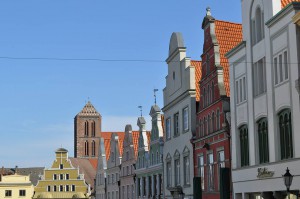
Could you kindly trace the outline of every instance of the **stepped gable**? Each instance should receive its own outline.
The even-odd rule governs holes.
[[[97,111],[90,101],[88,101],[81,111],[76,115],[80,116],[101,116]]]
[[[202,75],[202,63],[201,61],[191,60],[191,65],[195,67],[195,80],[196,96],[196,101],[200,101],[200,88],[199,83],[201,79]]]
[[[100,135],[104,140],[106,159],[107,160],[109,159],[110,155],[111,136],[113,133],[117,134],[119,138],[119,142],[120,156],[122,156],[123,152],[123,143],[125,135],[125,133],[123,132],[101,132]]]
[[[220,52],[220,65],[223,67],[224,85],[226,91],[226,95],[230,98],[230,85],[229,68],[229,64],[228,59],[224,55],[236,46],[241,42],[243,38],[242,31],[242,26],[241,24],[224,21],[219,20],[215,20],[215,31],[217,42],[219,46]]]
[[[288,5],[289,4],[293,2],[300,2],[300,0],[281,0],[281,7],[282,9]]]

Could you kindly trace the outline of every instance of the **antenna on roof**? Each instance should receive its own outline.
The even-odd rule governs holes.
[[[139,107],[141,114],[141,118],[142,116],[142,106],[138,106],[138,109]]]
[[[155,101],[154,102],[156,106],[156,93],[158,90],[159,89],[154,89],[153,91],[154,93],[154,97]]]

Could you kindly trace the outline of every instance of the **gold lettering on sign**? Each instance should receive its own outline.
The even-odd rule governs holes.
[[[258,168],[257,172],[258,170],[257,178],[266,178],[273,177],[274,173],[274,171],[269,171],[267,167],[266,169],[265,167],[263,168]]]

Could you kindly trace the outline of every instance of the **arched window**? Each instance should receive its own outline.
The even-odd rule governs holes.
[[[241,167],[245,166],[249,166],[249,145],[248,130],[247,125],[243,125],[239,130],[240,140],[240,151],[241,163]]]
[[[85,135],[86,137],[89,136],[89,123],[87,120],[85,123]]]
[[[211,133],[211,117],[212,116],[208,115],[208,121],[207,125],[208,129],[208,133]]]
[[[262,40],[264,37],[264,15],[260,7],[257,7],[255,12],[255,16],[253,16],[252,21],[252,36],[253,44],[255,44]]]
[[[279,119],[279,123],[280,141],[281,155],[281,159],[285,159],[292,158],[293,156],[293,148],[292,129],[292,124],[291,113],[289,109],[287,109],[283,111],[278,115]]]
[[[89,145],[88,141],[85,141],[85,156],[89,156]]]
[[[206,57],[206,74],[207,76],[210,72],[210,65],[209,54],[207,54]]]
[[[92,156],[95,156],[95,141],[93,139],[92,144]]]
[[[214,102],[215,98],[214,100],[215,96],[215,91],[214,86],[214,82],[212,82],[211,87],[211,101]]]
[[[209,105],[211,102],[211,98],[210,100],[211,94],[210,85],[208,85],[207,88],[207,104]]]
[[[205,107],[207,103],[206,102],[206,89],[204,87],[203,92],[203,107]]]
[[[204,125],[204,128],[203,135],[206,135],[207,133],[207,120],[205,116],[203,121]]]
[[[220,113],[219,109],[217,109],[216,118],[216,130],[219,130],[220,128]]]
[[[215,130],[215,114],[213,111],[212,116],[211,121],[212,119],[211,124],[211,131],[214,132]]]
[[[260,119],[257,123],[258,136],[259,146],[259,155],[260,163],[265,163],[269,162],[269,153],[268,136],[268,127],[267,118],[262,118],[264,119]]]
[[[95,130],[96,125],[95,127],[95,121],[93,121],[92,124],[92,137],[95,137],[95,133],[96,129]]]

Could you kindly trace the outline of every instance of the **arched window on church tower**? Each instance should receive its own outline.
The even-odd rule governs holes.
[[[95,137],[95,121],[93,121],[92,124],[92,137]]]
[[[95,141],[93,139],[92,144],[92,156],[95,156]]]
[[[85,123],[85,135],[87,138],[89,129],[89,124],[87,120]]]
[[[85,156],[89,156],[89,144],[87,140],[85,142]]]

